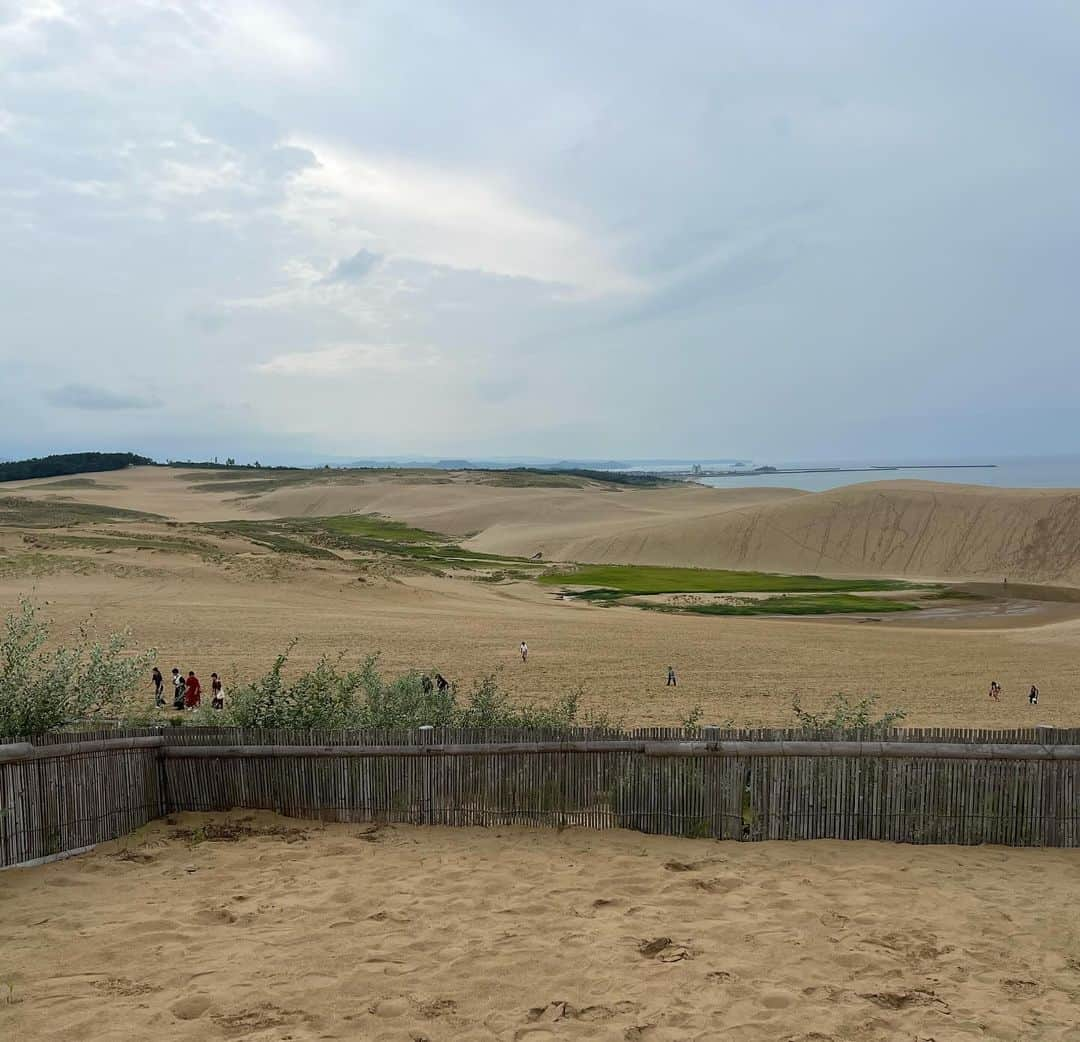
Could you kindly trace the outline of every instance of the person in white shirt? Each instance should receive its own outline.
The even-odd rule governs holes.
[[[522,641],[519,648],[522,661],[527,663],[528,653],[528,646],[526,642]]]

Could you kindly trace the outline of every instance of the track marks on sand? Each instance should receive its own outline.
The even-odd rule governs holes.
[[[0,993],[0,1036],[41,1039],[256,1040],[359,1038],[403,1042],[479,1039],[667,1042],[731,1038],[747,1042],[957,1038],[1069,1038],[1080,993],[1080,920],[1067,903],[1048,908],[1044,893],[1071,891],[1078,874],[1071,852],[910,847],[868,843],[719,843],[610,832],[382,827],[377,843],[357,841],[368,826],[291,822],[255,815],[208,818],[186,816],[174,826],[152,825],[125,847],[151,860],[101,850],[84,858],[0,876],[6,933],[0,971],[12,994]]]

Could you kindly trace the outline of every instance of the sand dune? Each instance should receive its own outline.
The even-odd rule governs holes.
[[[91,477],[86,487],[72,488],[53,479],[4,485],[0,493],[66,498],[154,512],[181,521],[312,516],[354,512],[378,513],[469,540],[468,545],[485,551],[528,556],[540,550],[547,559],[743,568],[845,575],[981,580],[1080,585],[1080,490],[1015,490],[913,481],[875,482],[814,494],[779,488],[715,489],[690,484],[661,489],[636,489],[587,484],[582,488],[506,487],[479,473],[415,474],[314,473],[302,483],[251,489],[252,472],[237,473],[238,487],[200,471],[135,468]]]
[[[1067,902],[1047,908],[1046,894],[1065,894],[1076,881],[1075,855],[1070,851],[896,846],[863,842],[718,843],[621,832],[391,827],[332,825],[239,813],[231,816],[233,841],[206,840],[223,816],[185,816],[68,862],[0,874],[0,911],[6,940],[0,959],[0,1037],[55,1042],[70,1040],[366,1039],[390,1042],[469,1040],[657,1042],[728,1039],[744,1042],[838,1042],[851,1039],[1074,1039],[1078,993],[1077,912]]]
[[[1080,585],[1080,492],[1069,490],[1013,490],[909,481],[891,481],[850,486],[837,490],[731,507],[711,515],[614,524],[601,531],[592,523],[555,526],[496,524],[471,541],[478,549],[518,554],[535,545],[554,559],[723,567],[837,575],[902,576],[930,579],[1010,579],[1021,582]]]

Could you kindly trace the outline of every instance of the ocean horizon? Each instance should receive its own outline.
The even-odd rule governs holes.
[[[703,484],[716,488],[739,487],[779,487],[818,492],[860,483],[907,479],[1004,488],[1045,488],[1080,489],[1080,455],[1001,459],[959,459],[947,462],[938,460],[922,465],[909,461],[905,465],[890,461],[798,461],[752,464],[774,466],[779,471],[800,470],[816,472],[747,474],[697,479]]]

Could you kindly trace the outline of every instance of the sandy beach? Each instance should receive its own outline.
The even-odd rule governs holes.
[[[0,908],[6,937],[0,960],[0,1035],[13,1039],[122,1041],[134,1039],[365,1039],[406,1042],[470,1039],[740,1040],[751,1042],[893,1039],[1075,1040],[1080,983],[1080,916],[1046,895],[1068,893],[1080,880],[1073,852],[992,848],[923,848],[864,843],[735,844],[606,832],[322,825],[263,814],[181,816],[67,862],[0,874]]]

